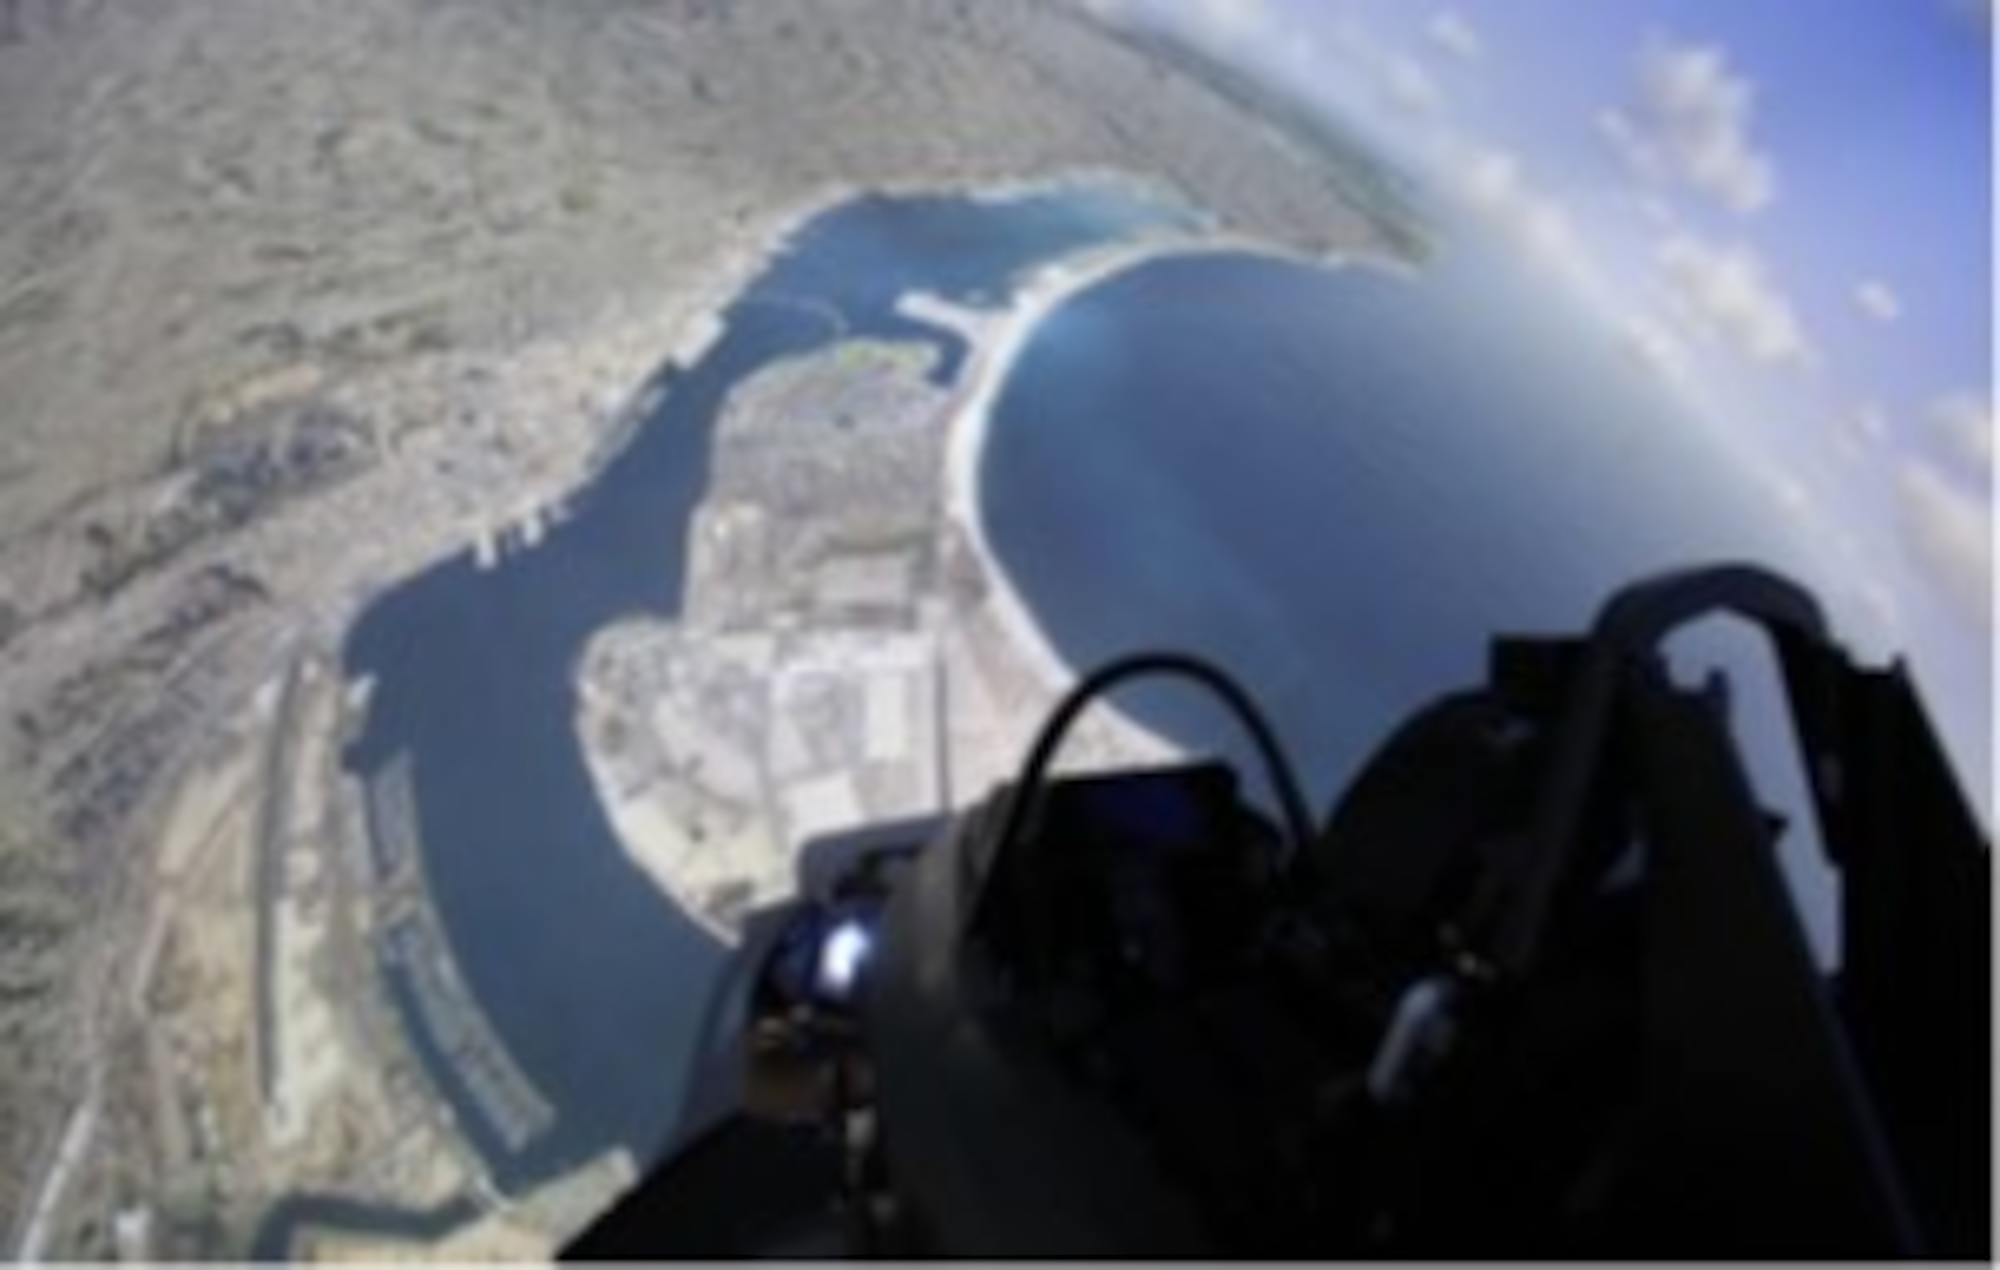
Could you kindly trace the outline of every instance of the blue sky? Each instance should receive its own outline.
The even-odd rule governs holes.
[[[1991,748],[1993,354],[1991,0],[1591,0],[1095,0],[1100,11],[1162,18],[1330,105],[1403,163],[1503,227],[1626,341],[1634,357],[1670,382],[1727,449],[1765,475],[1774,505],[1824,543],[1829,570],[1815,579],[1852,644],[1870,656],[1906,652],[1969,777],[1985,787]]]

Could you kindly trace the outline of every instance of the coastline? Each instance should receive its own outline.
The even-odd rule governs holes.
[[[1094,667],[1073,665],[1050,642],[988,537],[980,507],[980,473],[998,395],[1018,360],[1047,318],[1076,295],[1129,270],[1173,256],[1251,255],[1298,266],[1336,270],[1375,261],[1344,252],[1315,253],[1210,226],[1196,230],[1154,234],[1055,259],[1034,270],[1013,287],[1006,307],[998,310],[952,310],[921,315],[957,326],[975,350],[960,383],[961,398],[948,415],[940,510],[947,535],[957,535],[984,585],[980,607],[1044,698],[1035,722]],[[1117,766],[1176,763],[1188,757],[1187,747],[1139,721],[1113,701],[1101,700],[1081,721],[1070,741],[1097,742],[1094,765],[1108,760]],[[929,307],[928,296],[904,296],[906,308]],[[948,624],[969,615],[947,616]]]
[[[961,534],[986,583],[986,600],[996,622],[1053,701],[1079,680],[1084,670],[1067,662],[1048,640],[989,541],[979,509],[980,468],[998,392],[1043,321],[1078,294],[1121,273],[1167,257],[1224,254],[1254,255],[1293,265],[1332,270],[1369,266],[1414,272],[1414,267],[1385,257],[1340,251],[1310,252],[1236,231],[1208,229],[1184,233],[1160,234],[1054,260],[1042,266],[1016,288],[1008,307],[989,317],[981,313],[971,337],[976,348],[963,399],[949,419],[943,478],[943,514],[946,524]],[[1184,749],[1107,702],[1098,708],[1125,736],[1156,755],[1171,759],[1184,755]]]
[[[990,543],[979,509],[980,468],[998,394],[1014,365],[1044,321],[1077,293],[1162,256],[1214,249],[1213,240],[1176,238],[1126,244],[1086,256],[1060,259],[1043,266],[1015,291],[1011,304],[994,317],[975,354],[964,397],[948,421],[943,478],[943,516],[946,524],[962,535],[986,582],[986,600],[999,624],[1036,678],[1057,697],[1079,678],[1078,669],[1068,664],[1049,642]]]

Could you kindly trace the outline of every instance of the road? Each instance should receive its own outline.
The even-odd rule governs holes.
[[[284,834],[289,807],[292,716],[300,675],[299,659],[287,658],[276,700],[265,753],[252,846],[256,871],[255,908],[256,1045],[260,1094],[268,1115],[277,1107],[279,1050],[277,1033],[279,1006],[275,963],[277,906],[284,889]]]
[[[98,1118],[101,1101],[102,1074],[101,1067],[93,1066],[87,1093],[72,1113],[58,1144],[54,1158],[43,1175],[42,1183],[16,1251],[16,1260],[23,1265],[40,1264],[51,1234],[56,1213],[70,1176],[83,1159]]]

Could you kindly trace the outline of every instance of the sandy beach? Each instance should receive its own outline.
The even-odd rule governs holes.
[[[966,374],[965,398],[949,424],[943,494],[945,517],[964,535],[989,583],[989,599],[996,617],[1038,679],[1048,685],[1052,697],[1076,681],[1079,672],[1057,654],[1022,601],[1012,579],[992,549],[979,513],[978,483],[981,460],[996,398],[1015,362],[1044,320],[1073,296],[1120,273],[1168,255],[1224,252],[1258,255],[1287,262],[1334,269],[1361,261],[1338,252],[1308,253],[1238,233],[1210,231],[1192,235],[1162,236],[1062,259],[1043,267],[1016,291],[1011,307],[965,331],[974,346],[973,366]],[[1149,742],[1170,751],[1178,748],[1120,714],[1116,716]]]
[[[1054,649],[1023,602],[1010,576],[992,549],[980,515],[978,486],[980,465],[998,394],[1015,362],[1045,319],[1073,296],[1124,271],[1166,254],[1195,249],[1195,243],[1177,239],[1134,244],[1048,264],[1017,290],[1012,304],[978,340],[962,403],[949,424],[944,476],[944,514],[968,542],[989,584],[988,599],[999,622],[1037,678],[1048,686],[1052,697],[1064,691],[1079,675]]]

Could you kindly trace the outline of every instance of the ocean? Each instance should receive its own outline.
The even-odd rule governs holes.
[[[1493,255],[1461,248],[1421,274],[1361,264],[1327,269],[1237,251],[1156,259],[1075,296],[1038,328],[998,396],[981,475],[980,501],[992,550],[1057,652],[1077,667],[1148,647],[1184,648],[1220,662],[1263,702],[1323,806],[1346,783],[1378,740],[1425,699],[1483,678],[1488,638],[1498,632],[1580,632],[1614,587],[1667,568],[1725,559],[1810,568],[1814,545],[1791,528],[1754,475],[1723,461],[1614,336],[1536,291],[1533,278]],[[1190,746],[1231,748],[1218,716],[1189,694],[1169,688],[1120,698],[1140,718]]]

